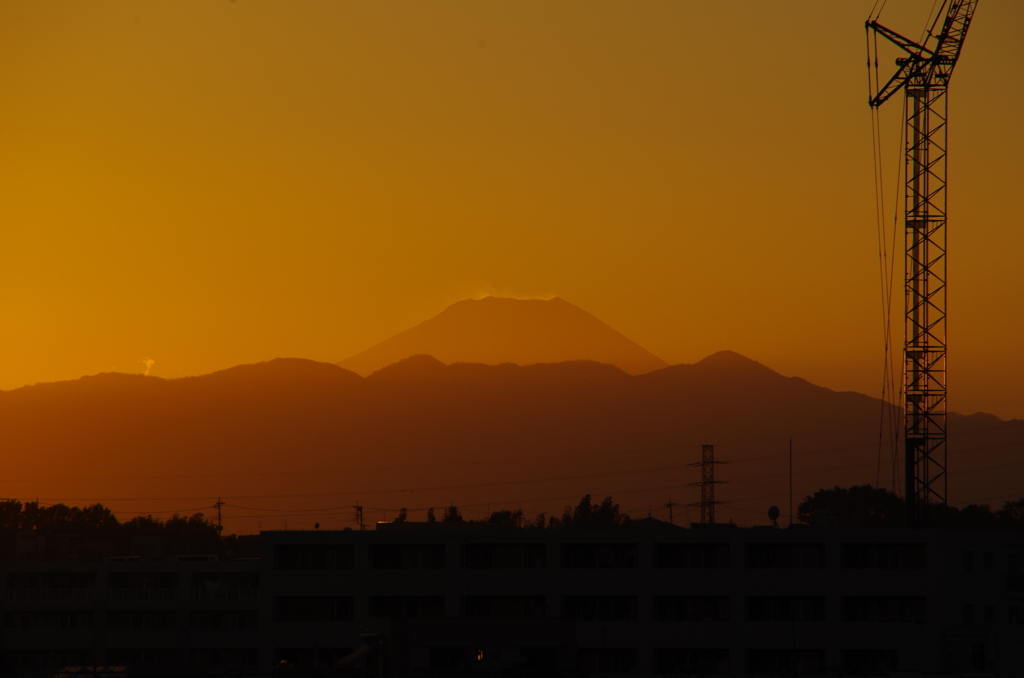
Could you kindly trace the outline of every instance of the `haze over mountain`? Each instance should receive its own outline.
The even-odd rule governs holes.
[[[125,514],[208,509],[221,496],[228,532],[321,524],[327,530],[353,525],[351,506],[360,501],[369,521],[386,518],[401,506],[422,521],[425,508],[458,504],[468,518],[506,507],[552,512],[588,493],[612,497],[635,514],[667,518],[666,502],[697,502],[698,461],[701,443],[716,443],[717,458],[731,462],[718,468],[721,517],[743,523],[764,524],[766,508],[775,503],[787,516],[787,447],[793,436],[795,501],[822,487],[891,481],[889,449],[878,449],[880,402],[863,394],[835,392],[777,372],[732,352],[720,352],[692,365],[677,365],[634,377],[611,365],[585,361],[531,365],[444,364],[429,356],[415,356],[363,377],[334,365],[291,358],[240,366],[204,376],[168,380],[138,375],[106,374],[0,392],[0,438],[4,445],[5,472],[0,482],[1,496],[81,504],[100,501]],[[950,499],[955,504],[1015,497],[1024,487],[1020,449],[1024,448],[1024,421],[1004,422],[990,415],[950,416]],[[696,513],[677,505],[676,522],[696,520]]]
[[[478,300],[471,299],[458,302],[431,318],[339,363],[343,367],[365,376],[381,368],[414,355],[427,354],[447,364],[462,362],[489,364],[513,363],[521,365],[561,362],[571,360],[588,360],[617,366],[628,374],[640,374],[667,367],[667,363],[584,310],[558,297],[547,300],[486,297]]]

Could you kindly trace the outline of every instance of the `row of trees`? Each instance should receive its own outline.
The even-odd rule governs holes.
[[[111,539],[121,548],[135,537],[161,537],[169,549],[181,553],[222,553],[238,547],[238,536],[222,537],[216,525],[201,513],[188,516],[175,515],[165,520],[139,515],[122,523],[110,509],[100,504],[78,507],[57,504],[50,506],[14,500],[0,500],[0,551],[11,550],[15,535],[28,531],[43,534],[73,534]],[[902,499],[887,489],[861,485],[819,490],[799,503],[798,518],[804,524],[823,522],[846,528],[892,528],[905,526],[905,507]],[[604,529],[633,526],[641,522],[630,518],[610,496],[596,503],[588,493],[574,506],[565,506],[561,517],[540,513],[529,520],[522,509],[501,509],[480,520],[466,520],[455,505],[446,507],[439,518],[431,508],[425,516],[428,523],[477,525],[500,529]],[[1024,530],[1024,497],[1005,502],[997,511],[987,504],[971,504],[962,508],[946,507],[944,526],[954,529],[987,530]],[[402,508],[394,522],[408,522],[408,511]]]
[[[131,535],[197,534],[217,536],[217,526],[200,512],[187,517],[176,514],[164,521],[151,516],[136,516],[122,523],[111,510],[101,504],[79,507],[60,504],[45,506],[37,502],[23,502],[8,499],[0,501],[0,532],[32,530],[65,534],[104,535],[116,532]]]
[[[892,528],[905,526],[905,505],[903,499],[888,490],[867,485],[860,485],[847,488],[837,487],[819,490],[813,495],[806,497],[798,508],[798,519],[805,524],[813,524],[824,515],[838,527],[857,528]],[[936,524],[953,529],[978,530],[1004,530],[1013,531],[1024,530],[1024,496],[1018,499],[1005,501],[1001,509],[995,510],[988,504],[970,504],[961,508],[950,506],[945,507],[945,515],[937,511]]]
[[[612,497],[607,497],[599,503],[594,503],[590,494],[583,496],[576,506],[566,506],[561,517],[538,513],[532,521],[527,519],[522,509],[506,509],[494,511],[486,518],[479,520],[465,520],[457,506],[453,505],[445,508],[439,521],[432,507],[427,510],[426,519],[427,523],[469,524],[508,529],[563,529],[612,528],[625,526],[634,521],[626,514],[621,511],[619,505],[613,502]],[[397,518],[391,522],[403,523],[408,521],[408,510],[402,507]]]
[[[820,490],[804,499],[798,507],[798,518],[804,525],[826,524],[849,528],[894,528],[906,526],[904,500],[888,490],[867,485],[846,488],[838,487]],[[566,506],[561,517],[540,513],[532,520],[526,519],[523,509],[494,511],[485,519],[474,521],[464,519],[456,506],[446,507],[439,521],[431,508],[427,513],[427,523],[470,523],[498,528],[543,529],[572,529],[629,527],[640,522],[632,519],[609,497],[596,504],[588,493],[575,507]],[[951,529],[1024,531],[1024,497],[1004,502],[999,511],[986,504],[972,504],[962,507],[947,506],[936,522]],[[404,522],[409,519],[405,508],[394,522]]]
[[[139,543],[138,537],[154,538],[164,555],[179,554],[206,554],[225,555],[237,553],[241,547],[236,536],[222,538],[216,525],[199,512],[190,516],[175,515],[165,520],[147,516],[137,516],[123,522],[108,508],[100,504],[78,507],[61,504],[44,506],[37,502],[22,502],[15,500],[0,500],[0,557],[13,558],[17,550],[17,539],[24,538],[26,531],[39,536],[76,535],[86,538],[92,549],[105,555],[134,555]]]

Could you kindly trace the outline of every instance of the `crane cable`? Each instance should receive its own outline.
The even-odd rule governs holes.
[[[886,4],[887,0],[876,0],[875,4],[870,12],[868,21],[877,20],[880,16]]]
[[[892,452],[891,462],[893,492],[899,486],[897,450],[899,428],[896,413],[897,388],[895,382],[892,335],[892,304],[895,257],[895,244],[896,227],[894,223],[891,246],[887,245],[889,238],[885,223],[884,181],[880,114],[877,106],[870,106],[871,119],[876,227],[878,247],[883,339],[883,369],[876,468],[876,487],[881,485],[882,451],[886,441],[887,426],[886,421],[888,416],[891,429],[888,436]],[[865,23],[869,101],[873,100],[880,83],[878,60],[877,32],[872,36],[869,26]],[[884,0],[876,12],[872,10],[873,17],[877,19],[885,5]]]
[[[882,301],[883,353],[883,376],[881,394],[881,411],[879,423],[879,435],[876,468],[876,486],[880,485],[882,451],[885,425],[886,395],[888,383],[888,370],[890,345],[886,309],[887,288],[885,270],[885,251],[884,221],[882,215],[884,211],[884,200],[880,161],[880,133],[877,108],[871,104],[870,109],[872,132],[872,145],[876,228]],[[873,50],[871,30],[866,22],[865,29],[869,103],[873,100],[878,81],[877,68],[877,39]],[[874,78],[872,70],[873,61],[875,66]]]

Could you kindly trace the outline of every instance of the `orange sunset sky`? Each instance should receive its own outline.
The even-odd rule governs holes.
[[[434,315],[458,299],[487,295],[564,298],[592,313],[670,363],[690,362],[729,348],[778,370],[835,389],[880,394],[882,363],[881,309],[863,23],[875,1],[820,1],[359,2],[344,0],[74,1],[0,3],[0,390],[106,371],[143,372],[174,378],[287,355],[337,362]],[[951,87],[949,354],[949,408],[1024,418],[1024,231],[1019,203],[1024,184],[1023,1],[981,0]],[[899,151],[899,100],[883,108],[883,147],[891,223]],[[881,22],[918,38],[933,0],[889,0]],[[897,54],[886,50],[885,76]]]

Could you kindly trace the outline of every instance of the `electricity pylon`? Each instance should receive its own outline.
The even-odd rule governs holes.
[[[701,486],[701,502],[689,504],[687,506],[699,506],[701,511],[701,524],[711,525],[715,523],[715,507],[723,502],[715,500],[714,486],[725,481],[715,480],[715,465],[727,462],[714,460],[714,445],[704,444],[702,448],[702,461],[687,465],[692,466],[700,466],[702,474],[701,481],[697,483],[690,483],[691,486]]]

